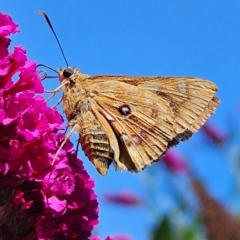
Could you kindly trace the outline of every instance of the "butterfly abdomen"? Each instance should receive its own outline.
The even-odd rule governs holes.
[[[77,96],[73,98],[74,94],[64,94],[64,111],[68,119],[70,125],[78,124],[76,128],[80,136],[80,143],[83,150],[85,154],[94,165],[99,173],[102,175],[106,175],[110,165],[114,159],[114,152],[111,147],[109,140],[103,127],[98,120],[92,111],[92,107],[86,93],[82,93]],[[71,98],[75,99],[71,101]]]
[[[103,132],[95,131],[97,130],[92,128],[90,129],[85,129],[87,130],[84,135],[82,133],[80,142],[83,150],[85,154],[89,159],[95,166],[100,174],[105,176],[110,165],[114,159],[114,154],[113,150],[112,150],[108,139],[105,133]]]

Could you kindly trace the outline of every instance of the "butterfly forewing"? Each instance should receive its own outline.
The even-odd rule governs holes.
[[[171,108],[174,114],[175,125],[174,128],[176,135],[188,130],[193,133],[197,131],[205,121],[214,111],[219,102],[219,101],[215,96],[217,89],[216,85],[209,81],[197,78],[181,78],[165,77],[161,77],[156,81],[146,81],[138,86],[150,89],[160,97],[168,101]]]

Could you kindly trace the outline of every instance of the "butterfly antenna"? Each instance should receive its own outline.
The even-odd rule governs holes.
[[[60,48],[62,54],[67,66],[69,66],[64,53],[60,43],[57,36],[51,23],[46,13],[42,11],[37,11],[37,13],[43,15],[45,19],[47,22],[47,23],[55,37],[56,40]]]
[[[44,64],[39,64],[38,63],[37,68],[40,67],[44,67],[49,69],[57,73],[58,75],[58,71]]]

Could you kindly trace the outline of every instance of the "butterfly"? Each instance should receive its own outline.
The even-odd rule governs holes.
[[[219,103],[219,99],[215,95],[218,89],[216,85],[210,81],[198,78],[188,77],[145,77],[123,76],[109,76],[105,75],[97,76],[91,76],[81,73],[78,69],[67,67],[58,71],[59,77],[63,91],[63,109],[68,121],[68,125],[72,126],[72,132],[75,131],[79,133],[81,146],[85,154],[94,165],[101,175],[106,175],[108,171],[109,166],[113,163],[118,170],[126,170],[134,172],[138,172],[160,159],[170,147],[177,145],[181,141],[186,140],[201,127],[204,123],[214,112]]]
[[[170,147],[177,145],[181,141],[186,140],[202,126],[205,122],[214,112],[219,103],[219,99],[215,95],[218,89],[216,85],[210,81],[198,78],[188,77],[148,77],[126,76],[109,76],[105,75],[97,76],[91,76],[81,73],[78,69],[68,67],[59,69],[58,74],[61,85],[53,91],[53,95],[62,88],[63,90],[63,95],[60,102],[63,102],[63,109],[68,121],[68,125],[73,127],[65,138],[68,139],[74,131],[79,133],[81,146],[85,154],[94,165],[101,175],[106,175],[109,167],[112,163],[120,170],[127,170],[133,172],[138,172],[160,159]],[[44,16],[57,41],[67,65],[68,66],[66,59],[54,30],[49,19],[45,13],[40,11],[39,13]],[[66,139],[59,148],[58,152],[66,141]]]

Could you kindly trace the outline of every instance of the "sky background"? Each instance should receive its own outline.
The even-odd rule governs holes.
[[[57,69],[61,67],[65,67],[65,63],[55,40],[50,30],[42,16],[34,13],[39,10],[45,11],[51,20],[65,53],[70,66],[77,67],[83,72],[90,75],[113,74],[117,75],[170,76],[194,76],[208,79],[216,83],[219,87],[218,96],[221,100],[221,104],[211,121],[225,131],[229,127],[234,128],[234,118],[240,109],[239,97],[240,81],[240,1],[210,0],[206,1],[198,0],[191,1],[183,0],[155,0],[151,1],[143,0],[130,0],[111,1],[107,0],[61,1],[53,0],[49,1],[1,1],[1,11],[10,14],[16,23],[20,25],[21,33],[14,36],[12,45],[22,45],[27,49],[29,58],[39,63],[45,64]],[[153,218],[145,208],[140,208],[133,209],[111,206],[102,201],[102,195],[106,192],[116,192],[131,189],[141,195],[145,195],[147,187],[144,180],[146,176],[145,172],[136,175],[126,172],[116,172],[112,167],[107,177],[100,177],[86,157],[80,155],[88,172],[96,183],[96,193],[99,197],[100,207],[100,223],[96,229],[96,233],[103,237],[114,233],[126,233],[139,240],[145,240],[153,222]],[[193,159],[194,168],[198,170],[199,174],[207,180],[208,186],[218,199],[223,199],[226,194],[225,187],[229,182],[223,177],[226,170],[224,164],[218,164],[218,156],[209,156],[208,152],[204,152],[198,160]],[[190,141],[181,144],[177,149],[186,153],[190,148],[189,157],[194,152],[195,144],[201,133],[197,133]],[[52,79],[46,83],[46,89],[52,89],[58,85],[58,80]],[[159,201],[163,206],[168,204],[161,192],[159,192]],[[211,173],[214,168],[214,177]]]

